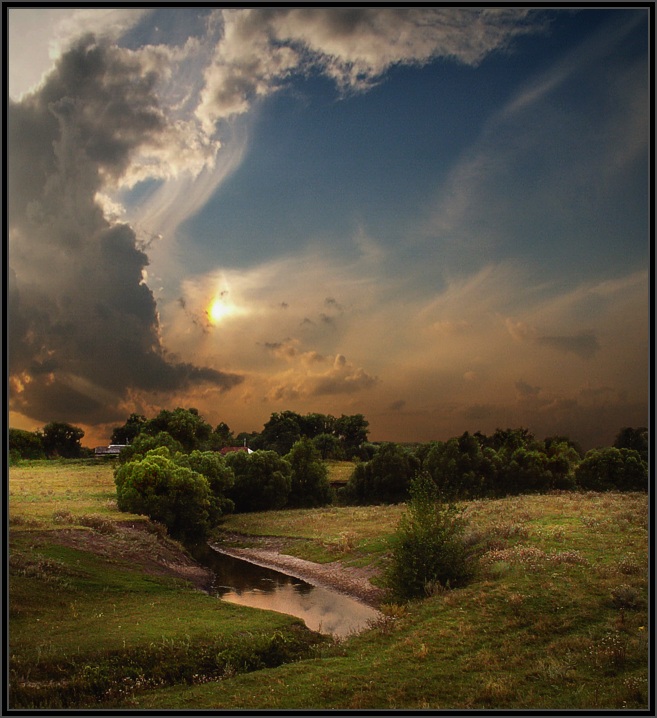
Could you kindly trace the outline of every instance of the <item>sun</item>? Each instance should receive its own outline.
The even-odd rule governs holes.
[[[219,323],[231,315],[235,314],[235,307],[227,302],[221,297],[217,297],[211,302],[208,312],[210,320],[215,324]]]

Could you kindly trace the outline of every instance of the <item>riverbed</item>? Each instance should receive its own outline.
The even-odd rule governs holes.
[[[295,557],[267,548],[228,548],[221,544],[211,543],[211,547],[228,555],[247,560],[264,567],[278,570],[317,586],[328,588],[357,599],[376,608],[383,598],[383,591],[369,581],[376,575],[375,570],[346,566],[338,561],[320,564]]]
[[[296,565],[292,568],[287,568],[290,557],[271,552],[258,556],[257,562],[247,558],[238,550],[229,552],[208,546],[206,550],[197,552],[197,560],[214,572],[215,578],[210,593],[227,602],[291,615],[301,619],[309,629],[328,635],[340,640],[365,630],[380,618],[380,612],[368,603],[345,591],[344,576],[341,583],[343,590],[336,590],[334,581],[320,581],[310,566]],[[312,583],[301,577],[300,573],[310,578],[313,572]],[[287,564],[284,571],[282,563]]]

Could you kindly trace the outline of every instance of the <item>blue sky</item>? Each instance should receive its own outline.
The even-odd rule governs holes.
[[[58,419],[84,427],[90,444],[102,442],[133,410],[151,416],[162,407],[196,406],[211,423],[226,422],[236,431],[259,430],[274,410],[366,415],[373,440],[422,441],[522,424],[540,437],[567,433],[587,446],[610,444],[620,427],[648,424],[651,163],[649,37],[652,20],[647,9],[437,8],[308,8],[213,9],[11,10],[9,16],[9,106],[10,252],[10,402],[12,424],[30,428]],[[37,181],[24,167],[41,166]],[[32,53],[19,40],[32,37]]]

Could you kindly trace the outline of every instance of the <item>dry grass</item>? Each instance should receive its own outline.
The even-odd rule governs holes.
[[[63,523],[75,523],[75,518],[93,516],[116,520],[137,519],[135,515],[120,513],[116,506],[116,488],[113,477],[114,463],[47,461],[32,461],[9,468],[9,522],[12,528],[54,527]]]
[[[347,483],[353,474],[355,467],[355,463],[348,461],[327,461],[328,477],[330,482],[336,485],[341,484],[343,485]]]

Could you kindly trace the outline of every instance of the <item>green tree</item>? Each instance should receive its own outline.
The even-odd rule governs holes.
[[[233,500],[236,512],[262,511],[282,508],[287,504],[291,488],[291,468],[288,462],[275,451],[256,451],[250,454],[243,452],[232,452],[225,457],[227,465],[231,468],[234,474],[234,484],[229,493],[229,497]]]
[[[188,468],[200,474],[206,478],[210,487],[212,497],[210,517],[214,524],[222,514],[231,513],[234,509],[234,504],[228,495],[234,484],[234,473],[226,463],[225,458],[219,453],[212,451],[201,451],[195,450],[189,454],[179,453],[175,454],[174,459],[177,464]]]
[[[544,443],[545,451],[549,456],[553,445],[565,445],[574,450],[578,458],[577,460],[582,459],[585,453],[578,441],[575,441],[564,435],[557,435],[545,438]]]
[[[642,459],[638,451],[622,448],[608,447],[601,449],[588,451],[584,458],[575,471],[575,481],[579,487],[586,490],[599,491],[617,490],[622,491],[648,491],[648,465]]]
[[[301,438],[301,427],[302,417],[294,412],[290,411],[285,411],[280,413],[272,413],[270,418],[264,426],[260,436],[260,447],[269,451],[275,451],[280,455],[286,455],[291,449],[295,442]]]
[[[145,427],[147,422],[146,417],[140,414],[132,413],[129,417],[124,425],[120,427],[116,427],[112,432],[110,440],[110,444],[128,444],[132,443]]]
[[[575,488],[575,470],[581,459],[578,449],[569,441],[552,441],[548,444],[546,439],[546,445],[547,467],[552,476],[552,481],[551,488],[562,490],[569,490]]]
[[[8,446],[10,453],[22,459],[28,459],[32,460],[45,458],[45,453],[41,433],[19,429],[9,428],[8,435]]]
[[[80,458],[82,451],[81,440],[84,436],[84,431],[80,428],[64,422],[52,422],[43,427],[42,433],[42,442],[45,453],[50,458],[58,457],[67,458]]]
[[[620,430],[615,439],[613,447],[620,449],[628,449],[637,451],[640,455],[642,460],[647,463],[649,454],[649,442],[648,429],[645,427],[636,428],[626,427]]]
[[[148,421],[143,431],[150,435],[155,435],[161,432],[166,432],[179,442],[185,451],[190,451],[202,448],[210,438],[212,431],[211,425],[203,420],[195,408],[184,409],[179,407],[172,411],[163,410],[155,417]]]
[[[528,429],[520,427],[521,428],[513,429],[508,428],[503,430],[498,428],[490,438],[484,438],[487,446],[493,448],[497,451],[504,450],[509,454],[520,448],[535,448],[535,437]]]
[[[176,464],[166,447],[161,447],[147,453],[143,458],[117,466],[114,473],[117,490],[117,503],[119,510],[145,515],[165,525],[172,536],[187,542],[197,542],[206,538],[212,526],[213,501],[208,479],[189,468]]]
[[[338,460],[343,458],[344,454],[340,440],[334,435],[327,433],[322,433],[315,436],[312,440],[313,444],[320,454],[323,460]]]
[[[132,443],[121,450],[118,459],[121,464],[131,461],[143,458],[150,451],[162,447],[168,448],[171,456],[179,452],[183,452],[183,445],[166,432],[162,431],[155,435],[151,435],[143,433],[138,435]]]
[[[485,491],[484,483],[484,477],[482,473],[483,455],[482,447],[475,437],[466,433],[458,438],[453,438],[445,442],[434,442],[426,453],[423,464],[424,469],[429,473],[444,496],[452,498],[475,498],[483,495]]]
[[[343,415],[338,419],[335,420],[334,431],[343,444],[345,454],[348,458],[357,454],[359,449],[363,443],[367,441],[369,423],[362,414],[357,414],[353,415]]]
[[[525,493],[536,493],[546,491],[552,488],[552,475],[548,466],[548,459],[544,452],[520,446],[511,453],[507,450],[502,450],[498,453],[502,455],[502,463],[497,480],[497,489],[503,495],[513,495]]]
[[[397,503],[408,499],[408,492],[411,481],[419,469],[419,460],[409,451],[397,444],[390,442],[382,443],[370,461],[358,464],[345,488],[345,498],[349,501],[357,503]]]
[[[427,472],[420,472],[412,481],[409,491],[410,495],[406,513],[402,517],[392,541],[391,561],[385,573],[385,582],[396,600],[405,600],[427,596],[437,585],[447,588],[455,588],[464,585],[474,575],[474,563],[467,550],[463,538],[465,526],[461,511],[455,504],[444,501],[432,477]]]
[[[334,434],[335,420],[334,416],[317,413],[310,413],[298,418],[301,435],[313,439],[321,434]]]
[[[208,448],[212,450],[217,450],[226,447],[236,445],[236,440],[229,426],[224,422],[220,422],[215,428],[210,436],[208,444]]]
[[[313,507],[326,505],[332,503],[332,492],[328,477],[328,472],[320,454],[315,447],[313,441],[307,437],[303,437],[294,444],[289,454],[285,457],[291,468],[291,490],[288,502],[290,506],[301,507]]]

